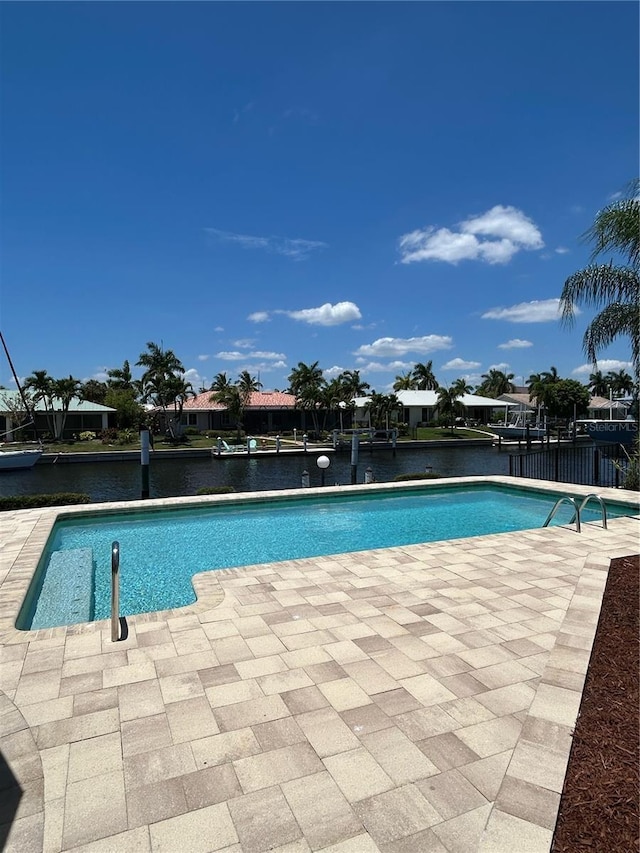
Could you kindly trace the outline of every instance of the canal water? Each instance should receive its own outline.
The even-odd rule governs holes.
[[[308,470],[310,486],[321,485],[321,473],[315,461],[321,452],[310,452],[306,456],[288,455],[261,457],[231,456],[216,458],[161,459],[152,454],[150,465],[150,498],[158,498],[195,495],[202,487],[231,486],[238,492],[301,488],[303,472]],[[138,462],[108,461],[98,463],[73,463],[39,464],[29,470],[1,472],[0,477],[0,496],[63,492],[87,493],[94,502],[139,499],[141,490],[141,468]],[[394,457],[391,450],[361,450],[357,468],[357,483],[364,483],[367,467],[377,482],[390,482],[399,474],[431,471],[446,477],[479,475],[508,474],[508,453],[499,453],[495,447],[457,447],[398,450]],[[350,453],[330,454],[331,463],[325,474],[325,485],[345,485],[351,482]]]

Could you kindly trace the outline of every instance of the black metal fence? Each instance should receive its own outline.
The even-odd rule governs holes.
[[[585,446],[552,446],[542,450],[509,455],[509,474],[512,476],[579,484],[618,488],[623,485],[629,460],[620,444],[592,444]]]

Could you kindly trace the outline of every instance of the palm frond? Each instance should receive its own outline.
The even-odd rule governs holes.
[[[624,267],[617,267],[612,264],[606,265],[592,265],[571,275],[565,282],[560,299],[561,316],[563,323],[569,324],[573,322],[576,306],[597,307],[608,303],[631,303],[637,306],[640,299],[640,277],[637,271]]]
[[[638,322],[638,306],[629,304],[613,303],[602,310],[592,321],[585,332],[583,340],[583,346],[586,356],[595,363],[598,352],[612,344],[616,338],[622,335],[628,335],[631,341],[632,359],[636,376],[640,371],[640,326]]]
[[[640,262],[640,181],[636,178],[626,189],[626,197],[617,200],[602,210],[598,212],[593,225],[583,234],[583,240],[594,244],[592,255],[592,261],[604,252],[611,251],[624,255],[629,263],[637,270]]]

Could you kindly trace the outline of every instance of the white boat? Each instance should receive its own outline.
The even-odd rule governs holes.
[[[523,412],[518,412],[511,415],[510,419],[503,424],[492,424],[490,427],[491,431],[502,438],[513,439],[525,439],[539,440],[544,438],[546,434],[546,429],[543,425],[530,423]]]
[[[43,454],[43,450],[39,449],[31,450],[0,450],[0,471],[14,470],[19,469],[27,469],[32,467],[36,464]]]
[[[616,419],[609,420],[599,419],[583,419],[575,421],[578,429],[585,432],[596,443],[631,445],[638,437],[638,421],[629,418],[624,420]]]

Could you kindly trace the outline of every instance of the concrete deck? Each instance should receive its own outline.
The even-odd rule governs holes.
[[[112,644],[107,622],[28,632],[11,627],[57,509],[3,513],[0,576],[0,744],[5,763],[0,768],[0,845],[7,851],[109,853],[113,851],[333,853],[546,853],[549,849],[610,558],[639,552],[639,521],[631,518],[611,519],[609,530],[587,523],[580,535],[567,526],[203,573],[196,578],[198,603],[178,610],[127,617],[128,639]],[[617,501],[629,493],[599,490]],[[565,485],[557,493],[581,492]]]

